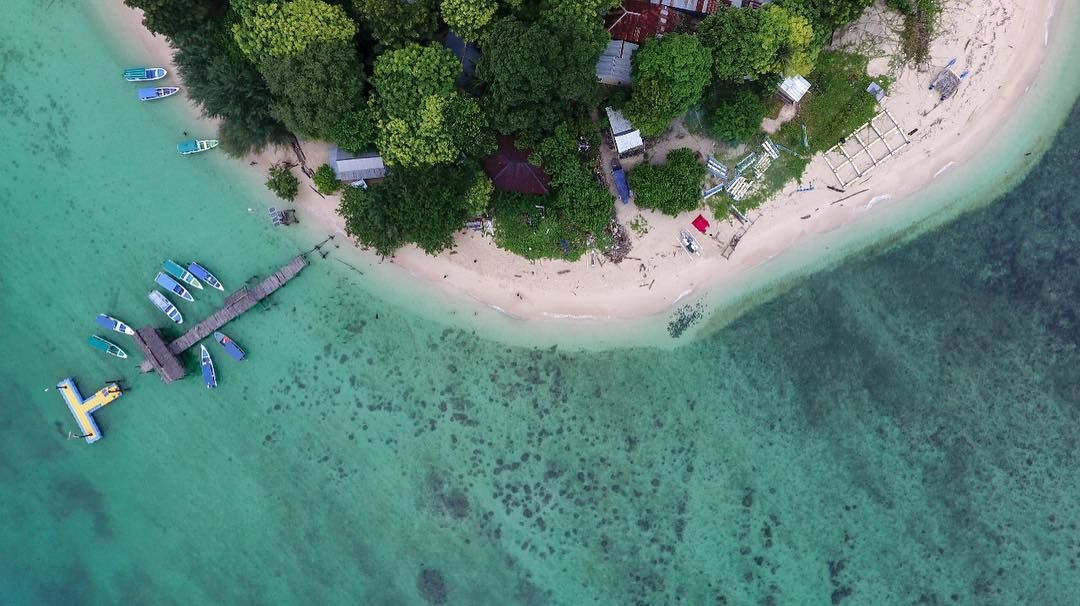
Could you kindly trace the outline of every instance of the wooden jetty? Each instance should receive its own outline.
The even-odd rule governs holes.
[[[166,346],[156,329],[151,326],[136,330],[135,343],[145,357],[140,367],[141,372],[157,371],[166,384],[184,377],[185,371],[178,358],[182,353],[248,310],[277,290],[298,274],[307,264],[306,258],[302,255],[292,258],[288,263],[254,286],[244,286],[230,295],[219,310],[200,322]]]

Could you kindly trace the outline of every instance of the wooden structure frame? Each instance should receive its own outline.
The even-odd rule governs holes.
[[[849,185],[866,176],[873,170],[911,142],[907,135],[892,115],[886,110],[882,110],[869,121],[857,129],[844,140],[825,152],[824,159],[842,187],[846,189]]]

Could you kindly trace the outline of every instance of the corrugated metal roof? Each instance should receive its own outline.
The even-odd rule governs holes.
[[[669,7],[690,12],[705,14],[714,12],[720,7],[720,0],[649,0],[651,4]]]
[[[798,103],[811,87],[810,83],[803,77],[798,75],[784,79],[778,87],[782,95],[794,103]]]
[[[622,86],[628,86],[631,82],[632,65],[631,61],[633,53],[637,50],[638,45],[633,43],[619,40],[611,40],[597,62],[596,74],[599,81],[604,84]]]
[[[605,23],[612,39],[639,43],[656,36],[673,30],[678,22],[678,14],[672,11],[666,6],[655,4],[651,4],[645,0],[624,0],[621,4],[610,12],[606,18]]]
[[[617,151],[620,155],[625,154],[629,152],[643,147],[644,145],[640,132],[638,129],[615,136],[614,138]]]
[[[611,129],[614,135],[618,135],[635,130],[633,126],[620,110],[615,109],[607,106],[606,111]]]
[[[329,151],[329,164],[334,170],[336,178],[341,181],[350,182],[361,180],[383,178],[387,172],[382,157],[376,153],[368,153],[355,155],[331,145]]]

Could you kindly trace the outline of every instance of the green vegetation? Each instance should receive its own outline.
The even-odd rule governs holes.
[[[738,144],[749,140],[759,133],[762,122],[770,108],[760,91],[750,86],[725,87],[715,102],[715,109],[708,119],[711,134],[717,139],[730,144]]]
[[[269,177],[265,184],[268,189],[284,200],[291,201],[295,199],[298,193],[299,185],[299,181],[296,176],[292,173],[290,167],[284,164],[279,163],[272,166],[269,170]]]
[[[340,7],[317,0],[293,0],[286,2],[261,3],[257,0],[247,0],[237,4],[251,6],[238,9],[240,20],[232,28],[238,47],[255,63],[271,58],[278,58],[301,53],[314,44],[350,40],[357,33],[355,24]]]
[[[698,35],[704,45],[712,51],[714,73],[717,79],[724,81],[738,81],[744,78],[755,79],[767,74],[793,75],[806,73],[812,68],[820,46],[815,37],[812,23],[807,18],[776,5],[769,5],[759,10],[746,10],[729,7],[722,8],[705,19],[698,28]]]
[[[929,59],[929,47],[942,7],[942,0],[887,0],[886,5],[904,16],[904,22],[901,34],[901,50],[909,61],[917,65],[924,65]]]
[[[270,113],[295,134],[302,136],[328,140],[333,140],[339,126],[348,116],[351,109],[363,104],[361,72],[355,53],[349,45],[342,42],[312,44],[302,51],[288,56],[267,58],[261,71],[272,94]]]
[[[626,106],[626,117],[646,136],[656,136],[665,131],[672,119],[682,114],[701,99],[702,92],[709,81],[709,70],[712,58],[708,50],[693,36],[675,33],[649,40],[633,56],[633,94]]]
[[[442,0],[440,8],[444,20],[451,29],[465,40],[476,40],[480,33],[495,15],[498,6],[496,0]]]
[[[700,186],[706,172],[704,165],[697,160],[693,151],[685,148],[672,151],[667,155],[665,165],[655,165],[644,163],[630,170],[628,177],[630,187],[635,193],[638,207],[654,209],[672,216],[700,207]]]
[[[578,260],[584,252],[582,241],[572,236],[577,231],[554,212],[549,213],[544,204],[548,201],[546,197],[503,192],[498,192],[492,204],[492,214],[496,228],[495,233],[495,242],[497,246],[525,258],[534,260],[544,258]]]
[[[330,195],[339,191],[342,186],[341,182],[337,180],[335,173],[331,166],[327,164],[323,164],[314,172],[313,181],[318,191],[325,195]]]
[[[375,120],[372,112],[367,107],[347,113],[334,128],[332,139],[340,148],[355,153],[360,153],[366,150],[374,144],[376,136]]]
[[[352,4],[358,16],[362,29],[374,40],[376,49],[380,52],[391,49],[400,48],[412,43],[426,43],[432,40],[436,31],[438,18],[435,0],[416,0],[408,2],[400,0],[352,0]]]

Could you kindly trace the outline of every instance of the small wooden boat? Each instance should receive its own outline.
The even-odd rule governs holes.
[[[223,285],[220,282],[211,272],[196,262],[193,261],[188,264],[187,270],[191,272],[196,278],[204,282],[213,288],[224,291]]]
[[[171,96],[180,91],[179,87],[146,87],[138,89],[138,98],[142,101],[150,101]]]
[[[156,307],[166,315],[173,321],[178,324],[182,324],[183,320],[182,316],[178,309],[168,300],[166,296],[159,291],[155,290],[148,293],[148,297]]]
[[[241,361],[245,358],[246,354],[232,339],[220,332],[215,332],[213,336],[218,343],[222,345],[228,355],[237,361]]]
[[[175,278],[193,287],[201,290],[203,286],[193,274],[178,264],[171,260],[167,260],[163,263],[163,267],[166,272]]]
[[[186,288],[170,276],[163,273],[159,272],[155,278],[155,282],[169,291],[185,300],[192,302],[195,300]]]
[[[134,330],[124,322],[105,314],[99,314],[95,320],[98,325],[104,328],[128,335],[134,335]]]
[[[687,230],[684,229],[680,231],[680,241],[684,250],[692,256],[700,256],[701,250],[699,245],[696,240]]]
[[[166,69],[158,67],[152,67],[148,68],[142,67],[124,69],[123,76],[126,81],[133,82],[138,82],[158,80],[164,78],[167,74]]]
[[[93,335],[88,338],[88,342],[92,347],[110,355],[123,359],[128,357],[126,353],[118,346],[97,335]]]
[[[209,389],[215,388],[217,384],[216,372],[210,355],[204,345],[200,345],[201,350],[200,359],[201,370],[205,386]]]
[[[188,155],[203,152],[217,147],[219,143],[218,140],[202,140],[192,139],[177,143],[177,151],[182,155]]]

